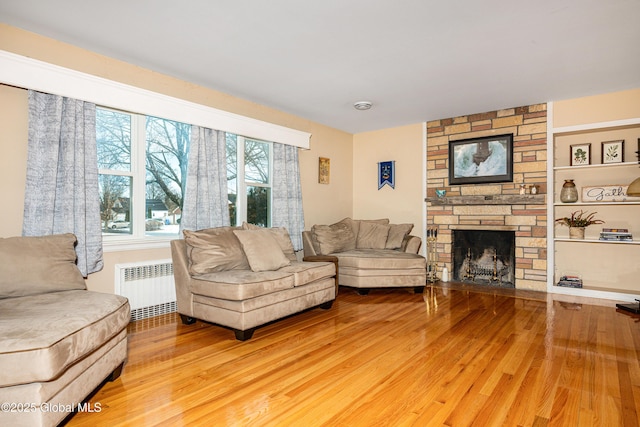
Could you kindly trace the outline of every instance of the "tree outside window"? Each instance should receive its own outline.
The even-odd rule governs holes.
[[[190,138],[190,125],[154,117],[147,117],[98,107],[96,115],[96,131],[98,151],[98,163],[100,172],[99,185],[101,204],[101,214],[104,234],[137,235],[177,235],[182,207]],[[144,159],[144,169],[141,163],[134,159]]]

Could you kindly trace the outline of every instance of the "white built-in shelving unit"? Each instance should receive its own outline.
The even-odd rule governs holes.
[[[613,202],[582,202],[581,186],[627,185],[640,175],[640,170],[635,153],[640,135],[640,118],[562,127],[553,127],[553,106],[550,102],[548,113],[548,198],[547,291],[553,293],[630,301],[640,297],[640,198],[634,198]],[[587,226],[585,240],[569,239],[568,227],[555,224],[555,218],[563,217],[580,210],[587,212],[597,212],[597,218],[604,220],[606,224]],[[613,164],[602,164],[601,153],[601,142],[624,139],[624,162]],[[589,165],[570,166],[570,145],[591,143],[591,159]],[[626,228],[633,233],[633,241],[599,241],[599,234],[603,227],[610,228]],[[560,192],[565,179],[574,179],[580,199],[575,203],[560,203]],[[556,286],[560,276],[565,274],[578,275],[584,280],[582,289]]]

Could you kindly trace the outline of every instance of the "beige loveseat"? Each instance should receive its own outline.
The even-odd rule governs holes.
[[[196,231],[184,231],[184,240],[175,240],[171,242],[178,311],[184,324],[189,324],[198,319],[231,328],[235,333],[236,339],[243,341],[251,338],[256,328],[267,323],[316,306],[326,309],[330,308],[336,296],[335,265],[330,262],[298,262],[288,233],[284,228],[261,228],[244,223],[242,227],[222,227]]]
[[[75,264],[76,256],[74,249],[76,239],[73,233],[40,237],[22,237],[0,238],[0,405],[0,426],[55,426],[72,412],[105,409],[97,407],[90,408],[83,400],[107,379],[114,380],[119,376],[127,356],[127,325],[130,319],[130,311],[127,299],[116,295],[87,291],[83,277]]]
[[[413,287],[416,293],[422,293],[426,283],[426,259],[418,254],[421,244],[421,238],[410,234],[413,224],[389,224],[389,219],[369,220],[356,220],[346,218],[332,225],[314,225],[311,230],[303,232],[304,257],[323,255],[334,256],[338,258],[339,285],[356,288],[359,294],[367,294],[371,288],[406,287]]]

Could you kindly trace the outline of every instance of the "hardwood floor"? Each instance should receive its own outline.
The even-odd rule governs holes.
[[[332,310],[315,309],[258,329],[251,341],[237,342],[232,331],[201,322],[185,327],[174,313],[130,324],[129,359],[120,379],[101,388],[90,401],[102,407],[98,413],[78,413],[69,421],[68,426],[127,425],[135,426],[264,425],[337,426],[638,426],[640,422],[640,316],[617,311],[614,302],[563,297],[531,292],[450,285],[446,287],[428,286],[422,296],[407,289],[373,290],[366,297],[342,287]]]

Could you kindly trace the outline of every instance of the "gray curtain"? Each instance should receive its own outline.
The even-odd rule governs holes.
[[[226,133],[193,125],[191,129],[191,138],[188,162],[188,169],[181,220],[181,229],[196,230],[213,227],[230,225],[227,188],[226,141]]]
[[[272,195],[272,225],[275,227],[285,227],[289,232],[295,251],[303,249],[302,238],[302,232],[304,229],[304,219],[298,157],[298,148],[293,146],[277,143],[273,143],[273,170]]]
[[[76,249],[78,267],[84,276],[103,269],[102,237],[99,194],[95,121],[96,113],[94,104],[30,90],[29,99],[28,155],[23,227],[23,236],[37,236],[71,232],[76,235],[78,242]]]

